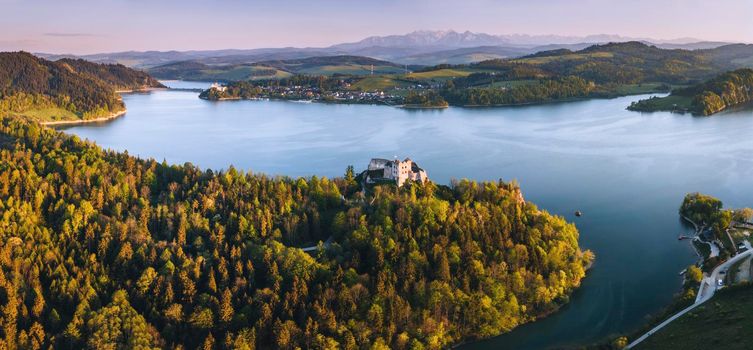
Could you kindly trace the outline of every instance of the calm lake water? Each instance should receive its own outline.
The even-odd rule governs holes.
[[[293,176],[340,176],[349,164],[363,170],[371,157],[410,157],[426,169],[432,181],[445,184],[454,178],[518,180],[527,199],[547,210],[575,222],[580,231],[581,246],[594,251],[598,260],[569,304],[550,317],[519,328],[502,336],[462,347],[466,349],[534,349],[594,343],[611,334],[630,332],[643,324],[647,316],[667,305],[682,283],[677,273],[695,261],[695,254],[686,242],[678,242],[677,235],[686,230],[678,219],[677,210],[686,192],[700,191],[717,196],[729,207],[753,206],[753,113],[749,110],[726,113],[709,118],[664,113],[644,114],[626,111],[624,107],[644,96],[509,108],[410,111],[382,106],[317,104],[268,101],[236,101],[210,102],[197,99],[197,92],[159,91],[150,93],[123,95],[129,113],[109,123],[66,128],[67,132],[95,141],[101,146],[174,163],[191,162],[199,166],[220,169],[230,165],[250,171]],[[168,82],[173,87],[202,87],[208,84]],[[573,211],[583,210],[583,218],[574,218]]]

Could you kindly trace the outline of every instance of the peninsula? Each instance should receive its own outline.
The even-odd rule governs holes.
[[[43,123],[53,124],[76,123],[107,120],[124,114],[126,108],[116,90],[138,90],[164,86],[146,73],[117,64],[97,64],[78,59],[63,59],[56,61],[49,61],[24,52],[0,53],[0,114],[10,114],[24,116]]]
[[[110,151],[20,117],[0,117],[0,205],[0,249],[8,259],[0,259],[0,288],[5,310],[27,310],[4,320],[3,331],[38,336],[53,347],[100,348],[108,344],[137,344],[154,348],[193,347],[220,339],[235,348],[364,348],[379,344],[384,348],[447,348],[464,341],[494,336],[549,314],[568,301],[569,294],[579,286],[594,255],[579,248],[576,226],[524,200],[516,183],[455,181],[449,186],[435,184],[410,159],[390,164],[372,161],[392,182],[372,183],[365,192],[351,166],[342,178],[293,178],[244,173],[231,167],[226,171],[202,170],[190,164],[172,165]],[[317,241],[328,243],[305,249]]]
[[[674,90],[668,97],[656,97],[635,102],[627,108],[630,110],[644,112],[663,111],[669,111],[683,113],[688,112],[695,115],[708,116],[753,101],[753,69],[740,69],[722,74],[705,82],[689,87]]]

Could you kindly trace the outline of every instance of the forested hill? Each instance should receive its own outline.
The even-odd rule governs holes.
[[[60,120],[76,120],[96,118],[123,110],[124,106],[115,92],[118,89],[134,89],[146,87],[158,87],[162,85],[144,73],[133,70],[120,65],[103,65],[77,60],[48,61],[24,52],[0,53],[0,114],[22,114],[41,121]]]
[[[626,42],[594,45],[579,51],[561,50],[547,51],[513,60],[492,60],[481,62],[473,66],[495,70],[517,72],[517,78],[577,76],[600,84],[633,84],[651,82],[658,82],[674,84],[683,84],[696,83],[709,78],[721,72],[745,65],[745,57],[753,59],[753,45],[728,45],[709,50],[664,49],[638,42]]]
[[[94,63],[81,59],[71,59],[65,58],[55,62],[69,66],[75,71],[82,74],[87,74],[104,81],[118,90],[136,90],[150,88],[163,88],[165,86],[145,72],[132,69],[120,64],[102,64]]]
[[[554,311],[579,284],[593,255],[580,251],[576,227],[524,201],[515,183],[458,181],[450,187],[434,185],[378,186],[363,197],[351,170],[341,179],[272,177],[229,170],[224,172],[203,171],[191,165],[173,166],[109,151],[20,118],[0,117],[0,299],[2,322],[1,348],[167,348],[242,349],[265,348],[357,349],[361,348],[440,349],[467,339],[489,337]],[[295,247],[326,240],[332,234],[332,243],[309,254]]]
[[[753,101],[753,69],[740,69],[722,74],[703,83],[685,88],[674,90],[671,95],[663,98],[653,98],[636,102],[628,108],[637,111],[661,111],[659,110],[690,112],[694,114],[708,116],[739,105]]]

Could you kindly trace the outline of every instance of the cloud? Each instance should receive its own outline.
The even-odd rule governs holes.
[[[87,33],[78,33],[58,32],[49,32],[43,34],[44,36],[55,37],[94,37],[99,36],[99,35]]]

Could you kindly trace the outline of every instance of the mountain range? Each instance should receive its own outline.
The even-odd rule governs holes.
[[[543,51],[563,48],[577,50],[596,44],[615,42],[639,41],[663,48],[700,49],[714,48],[729,43],[703,41],[691,38],[668,40],[657,40],[649,38],[636,38],[604,34],[584,36],[536,35],[516,34],[508,35],[450,31],[417,31],[402,35],[374,36],[355,42],[338,44],[321,48],[297,48],[293,47],[275,48],[179,51],[133,51],[96,54],[80,56],[67,55],[37,54],[51,60],[75,57],[102,63],[120,63],[127,66],[145,69],[171,63],[185,61],[194,61],[210,65],[244,64],[265,61],[297,59],[319,56],[336,56],[343,55],[362,56],[395,62],[400,64],[433,65],[445,63],[456,64],[476,62],[488,59],[517,57]]]

